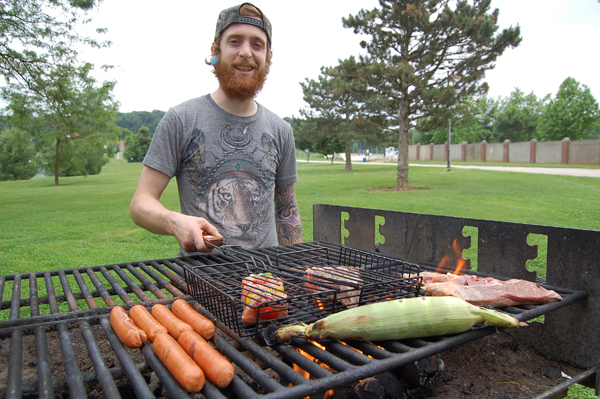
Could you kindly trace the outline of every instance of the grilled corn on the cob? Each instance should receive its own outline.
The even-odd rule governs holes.
[[[502,327],[512,327],[528,325],[507,314],[493,310],[477,307],[459,298],[453,297],[416,297],[375,303],[342,311],[329,316],[309,325],[298,325],[282,327],[276,331],[277,338],[281,341],[287,341],[293,337],[299,335],[316,340],[328,338],[370,341],[425,337],[458,333],[466,331],[477,324]]]

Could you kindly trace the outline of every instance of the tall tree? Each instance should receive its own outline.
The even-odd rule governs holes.
[[[489,87],[482,81],[486,70],[492,68],[498,56],[509,46],[517,46],[521,40],[519,27],[510,27],[497,34],[498,8],[489,14],[491,0],[456,1],[444,0],[379,0],[380,8],[359,11],[357,15],[343,18],[344,27],[353,28],[355,33],[370,35],[370,41],[362,41],[361,46],[367,49],[368,54],[361,57],[361,63],[367,65],[362,71],[367,83],[381,95],[380,101],[385,101],[385,106],[378,105],[393,123],[393,127],[398,133],[398,162],[396,190],[408,190],[408,156],[409,132],[419,119],[429,117],[430,128],[445,124],[451,115],[452,107],[472,96],[485,93]]]
[[[59,185],[60,170],[75,170],[66,164],[75,162],[70,156],[61,157],[62,146],[69,146],[76,141],[89,141],[87,146],[82,145],[75,151],[66,151],[64,155],[75,154],[85,157],[90,157],[91,153],[81,152],[85,147],[89,150],[100,148],[93,143],[98,141],[104,146],[107,142],[118,140],[118,130],[114,124],[114,120],[118,104],[112,93],[115,81],[106,81],[100,84],[90,75],[94,65],[87,63],[78,67],[68,64],[59,65],[50,71],[49,80],[39,84],[35,93],[17,83],[10,83],[1,89],[2,98],[9,104],[5,112],[9,124],[34,133],[37,144],[45,160],[46,165],[52,164],[52,168],[47,171],[55,176],[55,185]],[[84,175],[91,173],[88,168],[74,168]],[[76,162],[82,166],[87,163]]]
[[[536,132],[539,118],[543,112],[544,104],[544,99],[538,99],[533,92],[526,96],[519,88],[515,88],[509,96],[501,101],[498,108],[493,128],[493,137],[495,142],[502,142],[508,139],[512,142],[522,142],[529,141],[536,138]]]
[[[573,140],[580,140],[592,138],[600,118],[600,110],[597,102],[586,85],[582,85],[573,78],[569,76],[560,86],[555,98],[548,103],[541,117],[538,131],[541,141],[559,141],[567,137]]]
[[[307,80],[301,84],[304,96],[304,100],[308,103],[315,117],[330,121],[330,131],[333,137],[341,138],[345,142],[346,170],[352,171],[351,156],[351,140],[359,137],[360,133],[356,126],[356,120],[361,113],[364,90],[364,86],[361,79],[357,79],[360,66],[353,56],[346,60],[339,60],[339,64],[334,67],[322,67],[318,80]],[[300,110],[301,114],[307,116],[307,110]]]
[[[20,84],[30,90],[36,91],[50,77],[50,72],[56,65],[73,62],[77,57],[76,44],[83,43],[97,47],[109,45],[109,42],[100,42],[92,38],[80,36],[76,28],[79,23],[89,22],[85,14],[102,1],[90,0],[1,0],[0,5],[0,75],[4,76],[7,82]]]

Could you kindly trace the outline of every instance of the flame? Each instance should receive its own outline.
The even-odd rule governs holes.
[[[295,348],[299,353],[304,356],[310,360],[315,362],[324,368],[330,371],[335,372],[335,371],[325,364],[319,361],[312,356],[307,353],[299,348]],[[310,373],[298,366],[297,364],[293,363],[293,370],[297,372],[303,376],[307,379],[310,379]],[[332,389],[324,393],[323,399],[330,398],[334,396],[334,390]],[[313,342],[314,345],[319,347],[323,349],[327,349],[325,347],[315,342]],[[292,386],[291,382],[288,386]]]
[[[318,309],[320,310],[324,310],[325,308],[325,306],[323,302],[320,298],[317,298],[316,300]]]
[[[323,397],[323,399],[328,399],[333,397],[334,395],[334,391],[335,390],[331,389],[326,392],[325,393]]]
[[[453,254],[448,254],[444,255],[437,268],[435,272],[443,273],[444,269],[448,270],[448,267],[444,267],[449,263],[449,266],[451,261],[456,260],[456,266],[454,272],[451,274],[457,275],[461,274],[466,264],[466,260],[462,256],[462,250],[458,244],[457,239],[455,239],[453,243]]]

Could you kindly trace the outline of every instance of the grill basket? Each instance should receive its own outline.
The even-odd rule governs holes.
[[[271,324],[280,325],[302,322],[308,324],[349,307],[385,300],[404,298],[418,295],[420,287],[419,266],[358,250],[342,247],[338,252],[327,247],[282,253],[272,256],[259,255],[236,248],[226,247],[222,251],[235,254],[233,262],[207,265],[196,261],[193,257],[188,258],[183,267],[190,295],[229,328],[242,337],[252,336],[259,339],[263,329]],[[276,296],[277,299],[262,302],[256,305],[247,304],[242,298],[242,287],[245,277],[269,272],[283,281],[285,295]],[[242,322],[242,315],[245,309],[255,311],[268,317],[269,313],[282,308],[287,309],[287,315],[271,320],[262,320],[258,323],[246,325]]]

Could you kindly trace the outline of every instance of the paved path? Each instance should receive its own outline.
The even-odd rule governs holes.
[[[451,168],[488,170],[493,171],[516,172],[540,174],[562,175],[567,176],[595,177],[600,178],[600,169],[569,168],[539,167],[522,167],[500,166],[485,166],[463,165],[451,165]],[[409,164],[409,166],[437,167],[446,168],[448,165],[416,164]]]
[[[591,177],[600,178],[600,168],[593,169],[577,168],[534,167],[524,167],[502,166],[487,166],[465,165],[455,165],[451,164],[451,168],[464,169],[475,169],[495,171],[515,172],[541,174],[560,175],[568,176]],[[448,164],[417,164],[409,163],[409,167],[427,167],[446,168]],[[357,163],[353,161],[353,164],[370,165],[384,165],[397,166],[397,163],[391,162],[369,162],[365,163],[361,162]],[[312,160],[309,162],[324,163],[331,163],[331,161],[320,161]],[[306,162],[306,160],[298,160],[298,162]],[[334,161],[334,163],[345,163],[338,161]]]

